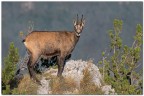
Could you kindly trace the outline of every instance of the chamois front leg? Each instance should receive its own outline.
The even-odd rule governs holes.
[[[62,73],[64,69],[64,67],[65,63],[64,65],[65,58],[58,56],[58,71],[57,76],[60,77],[62,76]]]

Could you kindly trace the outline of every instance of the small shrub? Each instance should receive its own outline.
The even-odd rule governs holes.
[[[18,49],[16,48],[15,47],[13,42],[11,42],[10,45],[7,57],[4,58],[4,64],[2,65],[4,65],[2,69],[2,94],[8,94],[6,95],[11,94],[12,94],[12,91],[11,91],[13,88],[14,87],[12,83],[14,82],[11,82],[15,80],[15,77],[16,65],[19,59]],[[17,85],[16,83],[15,86]]]
[[[142,27],[139,23],[136,27],[136,34],[134,37],[134,41],[131,47],[127,46],[128,45],[123,45],[120,35],[122,32],[122,27],[123,23],[122,20],[115,19],[113,23],[114,29],[109,31],[110,43],[110,51],[108,51],[102,52],[102,57],[103,57],[101,61],[99,61],[99,66],[101,66],[100,71],[102,73],[104,81],[108,84],[112,85],[112,86],[115,90],[117,94],[130,95],[142,94],[143,87],[142,86],[142,75],[140,72],[136,72],[137,68],[140,66],[141,62],[142,42],[142,33],[143,35],[142,28]],[[106,55],[106,52],[110,52],[108,53]],[[137,70],[143,70],[141,69],[143,68],[139,69]],[[136,81],[137,83],[134,82]]]

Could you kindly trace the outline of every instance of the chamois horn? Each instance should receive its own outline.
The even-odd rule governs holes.
[[[82,13],[81,23],[83,20],[83,15]]]
[[[78,14],[77,15],[77,24],[78,22],[79,21]]]

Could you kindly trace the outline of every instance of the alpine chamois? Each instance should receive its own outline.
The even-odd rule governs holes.
[[[27,64],[29,72],[31,78],[35,79],[39,84],[41,84],[39,80],[36,78],[35,73],[33,69],[36,63],[39,58],[39,57],[44,56],[50,57],[57,56],[58,71],[57,76],[61,76],[64,68],[65,58],[70,55],[71,55],[71,53],[74,49],[80,37],[80,33],[82,32],[85,22],[84,18],[83,20],[83,14],[81,20],[78,20],[78,14],[77,16],[77,20],[74,20],[74,31],[70,32],[71,31],[33,31],[27,35],[23,41],[29,55],[29,60]]]

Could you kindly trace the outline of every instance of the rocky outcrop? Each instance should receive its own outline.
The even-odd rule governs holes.
[[[104,83],[101,75],[97,66],[90,61],[75,60],[71,60],[67,62],[66,63],[63,73],[63,77],[66,78],[64,77],[69,77],[73,78],[73,79],[76,83],[79,88],[80,86],[80,82],[82,79],[84,75],[83,74],[83,70],[87,68],[88,68],[88,72],[89,70],[91,77],[92,75],[92,82],[101,89],[104,93],[105,94],[116,94],[114,90],[114,89],[111,88],[111,85],[104,85]],[[37,94],[50,94],[51,90],[51,87],[50,89],[49,84],[50,80],[46,80],[44,76],[41,80],[42,86],[39,86],[38,91],[37,89]],[[52,68],[45,72],[46,73],[50,73],[51,75],[55,75],[55,77],[57,73],[57,69],[52,69]]]
[[[78,81],[78,86],[80,82],[80,81],[83,77],[83,70],[86,68],[88,68],[88,70],[92,76],[93,78],[92,79],[95,84],[99,87],[101,86],[102,77],[97,66],[95,65],[90,61],[86,62],[86,61],[79,60],[75,61],[73,60],[71,60],[67,62],[64,70],[63,75],[65,77],[71,76],[77,83]]]

